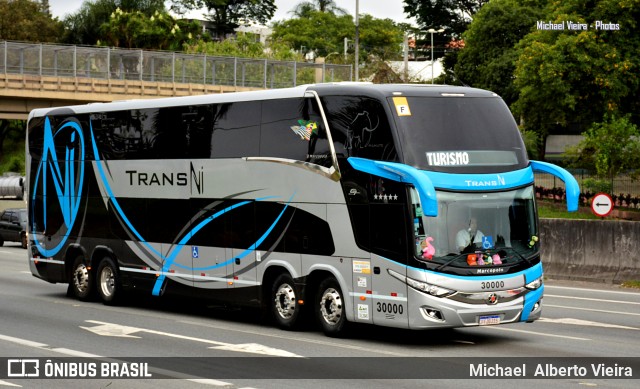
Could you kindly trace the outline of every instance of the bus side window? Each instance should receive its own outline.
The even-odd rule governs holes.
[[[234,103],[216,104],[213,115],[213,133],[211,139],[211,158],[227,158],[254,157],[259,155],[260,126],[261,106],[260,102],[238,102]]]
[[[300,99],[268,100],[262,102],[262,112],[260,146],[260,155],[264,157],[270,157],[290,159],[309,162],[329,167],[332,161],[328,145],[324,124],[314,100],[307,98]]]
[[[387,161],[398,161],[397,154],[388,118],[383,104],[379,101],[371,98],[356,96],[325,96],[321,99],[326,111],[328,123],[331,130],[336,152],[339,157],[357,157]]]

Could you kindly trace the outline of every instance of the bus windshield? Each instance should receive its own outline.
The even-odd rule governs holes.
[[[502,192],[474,192],[458,193],[437,191],[438,209],[438,217],[427,217],[423,215],[417,192],[411,188],[415,245],[415,254],[418,259],[447,266],[468,267],[509,265],[528,260],[539,251],[537,222],[533,186]]]
[[[529,166],[525,148],[513,117],[505,103],[497,97],[406,97],[411,114],[396,117],[404,163],[421,169],[451,173],[488,173],[514,170]]]

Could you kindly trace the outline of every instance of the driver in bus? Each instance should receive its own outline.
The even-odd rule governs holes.
[[[477,229],[477,219],[474,217],[470,219],[468,227],[466,229],[464,228],[459,231],[456,236],[456,247],[462,252],[469,250],[474,251],[476,247],[481,247],[482,243],[483,233]]]

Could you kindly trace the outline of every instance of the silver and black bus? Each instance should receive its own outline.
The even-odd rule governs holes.
[[[534,188],[534,170],[558,175],[566,184],[568,209],[577,210],[578,185],[571,175],[555,165],[529,160],[513,116],[499,96],[487,91],[463,87],[420,85],[381,85],[349,83],[309,85],[286,89],[149,100],[139,100],[33,110],[28,118],[27,155],[30,269],[35,276],[52,283],[69,283],[69,291],[82,301],[96,295],[106,304],[117,303],[132,289],[154,296],[170,295],[196,297],[268,310],[282,328],[295,328],[304,314],[315,315],[325,334],[339,335],[349,322],[417,329],[487,325],[536,321],[542,311],[543,275]]]

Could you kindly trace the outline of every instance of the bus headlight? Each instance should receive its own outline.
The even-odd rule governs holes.
[[[417,290],[431,295],[437,297],[445,297],[456,293],[455,291],[435,285],[430,284],[425,282],[416,280],[402,275],[388,268],[388,273],[395,278],[406,283],[409,286]]]
[[[542,277],[540,277],[525,285],[526,288],[531,290],[535,290],[537,289],[541,286],[543,282]]]

